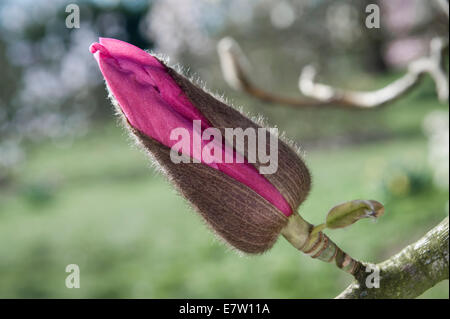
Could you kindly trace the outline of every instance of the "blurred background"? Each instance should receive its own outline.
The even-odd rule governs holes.
[[[222,77],[216,44],[224,36],[234,36],[248,56],[252,77],[258,85],[285,96],[298,97],[297,80],[303,66],[312,63],[319,68],[319,81],[351,89],[369,90],[382,87],[402,75],[409,62],[427,54],[430,39],[436,36],[448,37],[448,21],[432,1],[414,0],[306,0],[302,1],[274,0],[129,0],[60,1],[2,0],[0,6],[0,298],[333,298],[351,282],[351,278],[337,268],[302,255],[281,238],[271,251],[261,256],[241,257],[220,243],[162,177],[151,168],[148,159],[134,147],[114,116],[100,72],[88,48],[99,36],[117,38],[168,56],[171,63],[183,66],[188,74],[200,78],[212,92],[224,95],[247,112],[265,117],[270,126],[277,126],[302,147],[313,177],[313,188],[300,213],[311,223],[322,223],[329,208],[343,201],[362,198],[379,200],[385,204],[386,214],[375,223],[365,220],[347,229],[327,232],[341,247],[357,258],[374,262],[382,261],[421,237],[448,214],[448,105],[437,100],[433,81],[428,77],[410,94],[387,106],[368,111],[345,110],[332,107],[297,109],[263,103],[228,87]],[[365,6],[374,2],[381,7],[381,29],[364,28]],[[81,289],[65,288],[67,264],[79,264],[81,275]],[[66,29],[66,5],[76,3],[80,9],[80,28]],[[447,280],[429,290],[421,298],[449,298],[449,289]]]

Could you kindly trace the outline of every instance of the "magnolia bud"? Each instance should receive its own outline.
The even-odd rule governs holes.
[[[257,156],[250,162],[249,141],[244,140],[241,147],[230,148],[234,143],[234,137],[227,136],[226,129],[231,128],[251,129],[260,133],[261,127],[233,108],[220,101],[148,53],[130,44],[118,40],[101,38],[99,42],[92,44],[90,49],[97,61],[115,105],[124,116],[126,125],[160,165],[170,180],[218,235],[238,250],[249,253],[260,253],[270,249],[290,217],[305,199],[310,189],[310,177],[307,167],[292,148],[267,131],[256,135],[255,152],[267,154],[275,137],[277,143],[277,170],[264,176],[261,172],[268,164]],[[181,156],[177,162],[173,161],[173,148],[179,146],[180,141],[173,138],[178,128],[191,135],[187,143],[183,143],[176,153]],[[210,147],[215,150],[207,160],[195,150],[196,143],[204,149]],[[204,134],[214,127],[221,133],[220,138],[204,139]],[[220,161],[228,155],[237,160],[230,163]]]

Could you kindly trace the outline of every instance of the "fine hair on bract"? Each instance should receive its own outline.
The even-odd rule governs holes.
[[[189,162],[185,163],[173,163],[170,157],[170,148],[147,136],[131,125],[121,110],[120,106],[107,86],[112,104],[116,107],[117,113],[122,115],[124,126],[130,131],[137,141],[159,165],[160,169],[177,189],[182,196],[186,198],[218,237],[239,251],[252,254],[265,252],[272,247],[289,218],[267,200],[250,188],[224,173],[207,165]],[[204,89],[204,83],[200,86],[171,68],[166,66],[168,73],[192,103],[210,123],[212,127],[219,129],[224,137],[224,128],[252,128],[256,130],[262,127],[261,117],[255,122],[251,120],[240,111],[224,102],[223,97],[216,97]],[[306,198],[310,190],[311,180],[310,174],[299,153],[299,148],[279,136],[275,136],[278,140],[278,168],[276,173],[263,175],[280,193],[285,199],[291,208],[294,215],[300,205]],[[270,133],[267,129],[266,134],[266,147],[269,148]],[[257,170],[261,164],[258,160],[252,164]],[[166,65],[163,61],[159,59],[162,64]]]

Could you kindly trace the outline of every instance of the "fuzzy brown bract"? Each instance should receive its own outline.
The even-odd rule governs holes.
[[[253,254],[262,253],[271,248],[277,239],[282,229],[288,223],[288,218],[283,213],[252,189],[220,171],[203,164],[189,162],[185,163],[173,163],[170,157],[170,148],[158,142],[135,129],[128,123],[128,127],[142,145],[158,163],[164,172],[183,197],[187,199],[210,227],[220,238],[239,251]],[[264,175],[269,182],[276,187],[292,208],[294,213],[307,196],[310,188],[310,175],[306,166],[297,153],[283,141],[278,139],[278,170],[273,174]],[[172,69],[169,69],[169,73],[186,95],[194,106],[205,116],[213,127],[220,129],[224,137],[224,128],[261,128],[235,109],[220,101]],[[267,152],[269,149],[269,139],[267,135],[266,140]],[[258,161],[254,165],[257,169],[262,164]]]
[[[187,198],[196,211],[200,214],[213,231],[221,238],[236,249],[246,253],[260,253],[270,248],[276,240],[281,230],[287,222],[287,218],[277,209],[254,191],[225,174],[209,166],[193,163],[182,163],[176,164],[171,161],[169,148],[137,132],[136,135],[143,145],[161,166],[164,172],[182,195]]]
[[[290,205],[294,212],[306,198],[310,190],[311,184],[311,179],[309,171],[299,154],[298,154],[286,143],[282,139],[278,139],[278,170],[273,174],[264,175],[269,182],[277,188]],[[248,128],[257,129],[261,127],[234,108],[223,103],[207,92],[192,83],[191,81],[170,68],[169,73],[172,77],[182,89],[192,103],[210,122],[212,126],[221,130],[222,136],[226,136],[224,132],[224,128],[241,128],[244,130]],[[270,134],[267,129],[266,146],[268,154],[270,147],[268,135]],[[256,157],[256,161],[253,165],[258,168],[262,165]],[[246,144],[243,150],[249,150]],[[227,141],[232,145],[234,141]],[[258,139],[256,145],[259,145]],[[257,139],[261,137],[257,135]]]

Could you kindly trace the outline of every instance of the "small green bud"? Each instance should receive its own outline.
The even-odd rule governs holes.
[[[339,228],[343,228],[348,226],[363,218],[378,218],[384,214],[384,206],[380,203],[376,201],[372,200],[355,200],[347,202],[338,205],[332,208],[329,212],[326,219],[326,228],[334,229]]]

